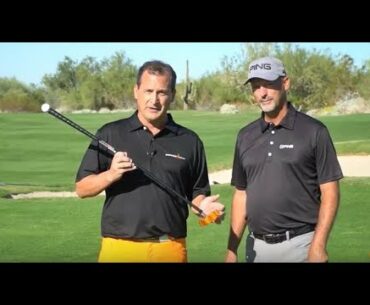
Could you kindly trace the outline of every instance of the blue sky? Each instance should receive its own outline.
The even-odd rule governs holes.
[[[208,72],[212,72],[220,68],[221,59],[225,56],[232,56],[240,54],[243,43],[233,43],[0,43],[0,77],[14,77],[23,82],[39,84],[43,76],[47,73],[55,73],[57,64],[63,60],[66,55],[75,60],[79,61],[89,55],[99,61],[104,58],[108,58],[118,51],[124,51],[128,57],[132,59],[134,64],[138,66],[148,60],[159,59],[171,64],[177,73],[179,82],[185,78],[186,59],[189,60],[190,77],[198,78]],[[293,43],[308,49],[316,48],[321,51],[327,51],[335,56],[339,54],[348,54],[353,58],[357,66],[361,66],[366,59],[370,59],[370,43]]]

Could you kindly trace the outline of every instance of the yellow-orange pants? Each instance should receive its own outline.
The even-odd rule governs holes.
[[[126,239],[120,239],[105,237],[102,238],[100,253],[99,252],[98,262],[187,262],[186,240],[184,238],[180,239],[173,239],[165,241],[141,241]]]

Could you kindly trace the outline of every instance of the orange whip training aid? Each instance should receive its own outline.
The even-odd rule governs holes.
[[[221,213],[217,210],[215,210],[205,217],[201,218],[199,221],[199,225],[202,227],[214,222],[218,217],[220,214]]]
[[[184,197],[160,180],[149,171],[138,164],[133,160],[133,162],[137,168],[141,170],[146,176],[163,189],[171,195],[180,199],[198,212],[198,214],[201,218],[199,221],[200,226],[205,226],[215,221],[220,212],[214,211],[207,216],[200,208]],[[41,110],[50,114],[64,122],[68,125],[74,128],[87,136],[92,139],[96,141],[103,146],[108,149],[112,156],[117,152],[114,147],[102,140],[98,138],[93,134],[69,119],[54,109],[50,107],[50,105],[45,103],[41,106]]]

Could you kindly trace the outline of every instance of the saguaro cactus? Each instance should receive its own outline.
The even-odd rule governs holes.
[[[184,102],[184,106],[183,108],[184,110],[188,110],[189,106],[189,101],[190,101],[189,97],[192,92],[192,82],[189,81],[189,63],[187,59],[186,61],[186,83],[185,90],[183,98]]]

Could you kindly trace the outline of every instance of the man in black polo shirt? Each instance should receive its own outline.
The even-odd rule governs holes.
[[[246,262],[328,262],[326,247],[329,234],[336,215],[339,202],[339,181],[343,176],[329,132],[322,123],[296,110],[286,98],[290,83],[282,62],[276,58],[264,57],[250,63],[247,83],[250,82],[254,97],[262,112],[261,118],[242,128],[238,134],[235,151],[231,183],[235,188],[232,205],[230,234],[226,262],[237,262],[237,249],[247,224],[249,232],[247,239]]]
[[[217,201],[218,195],[210,196],[210,190],[206,160],[202,142],[194,132],[175,123],[171,116],[167,111],[175,96],[176,74],[171,66],[160,61],[145,62],[139,70],[133,96],[137,101],[137,110],[131,117],[106,124],[98,130],[97,137],[112,145],[118,151],[112,159],[104,147],[98,147],[96,141],[91,143],[84,156],[76,177],[76,192],[81,198],[94,196],[105,190],[106,197],[102,213],[102,243],[98,262],[187,262],[186,242],[188,209],[187,204],[172,196],[148,178],[135,165],[132,159],[182,196],[189,199],[207,215],[215,211],[219,211],[218,224],[222,219],[224,206]]]

